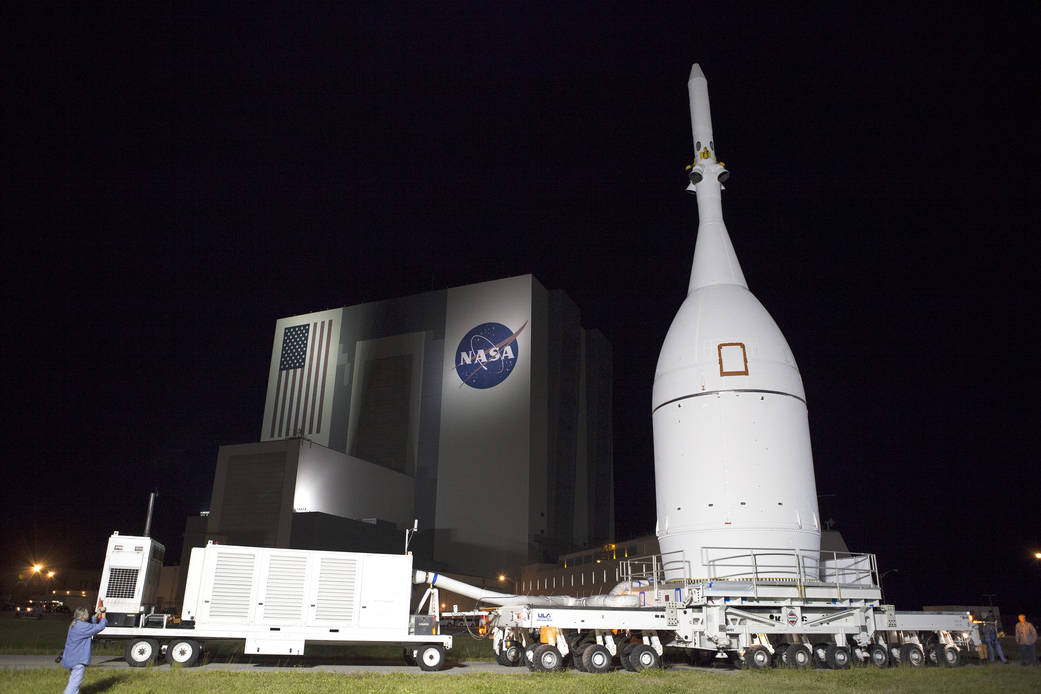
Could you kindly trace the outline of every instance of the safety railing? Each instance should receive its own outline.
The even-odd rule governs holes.
[[[622,581],[646,581],[656,587],[672,581],[750,581],[757,596],[759,584],[787,584],[800,586],[829,584],[835,586],[838,592],[847,587],[877,587],[880,581],[875,554],[802,549],[702,547],[700,561],[691,563],[681,551],[628,559],[620,563],[619,574]]]

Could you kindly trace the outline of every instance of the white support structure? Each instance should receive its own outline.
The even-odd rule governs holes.
[[[569,651],[578,657],[585,649],[598,643],[630,669],[639,669],[639,664],[625,655],[631,644],[643,645],[662,657],[665,647],[686,649],[702,658],[726,657],[756,667],[793,662],[794,667],[813,665],[844,668],[853,660],[883,665],[901,661],[920,666],[928,659],[950,665],[960,661],[959,649],[979,642],[979,634],[968,613],[900,612],[882,604],[873,555],[861,554],[821,559],[843,567],[840,580],[831,572],[825,580],[765,577],[746,572],[742,579],[664,581],[668,561],[660,557],[638,558],[622,564],[621,575],[628,580],[642,575],[641,608],[610,608],[539,603],[541,596],[524,605],[524,596],[489,613],[490,636],[502,642],[512,640],[529,646],[538,643],[547,632],[563,658]],[[728,567],[742,551],[753,557],[781,551],[743,548],[726,552]],[[639,662],[655,662],[641,655]],[[623,641],[617,646],[613,634]]]

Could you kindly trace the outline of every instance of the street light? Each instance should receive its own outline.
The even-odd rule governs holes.
[[[32,571],[35,575],[36,574],[41,572],[43,568],[43,565],[39,564],[34,564],[32,567]]]

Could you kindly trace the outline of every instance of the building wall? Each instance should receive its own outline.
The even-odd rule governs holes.
[[[393,523],[399,527],[410,527],[414,518],[414,477],[361,459],[343,454],[305,440],[300,440],[292,510],[296,513],[315,512],[353,519],[377,519]]]
[[[276,321],[260,444],[221,447],[207,532],[237,543],[290,546],[293,513],[316,512],[347,518],[378,518],[406,528],[417,518],[421,530],[412,546],[417,558],[462,572],[491,575],[535,561],[546,561],[585,543],[609,541],[613,534],[613,467],[611,439],[611,351],[603,335],[583,329],[579,310],[562,291],[547,292],[530,274],[417,295],[283,318]],[[470,368],[470,346],[496,347],[479,332],[502,328],[512,353]]]
[[[251,545],[274,547],[288,547],[290,534],[297,463],[299,456],[300,438],[276,441],[226,446],[219,447],[210,512],[207,522],[207,536],[226,544]]]
[[[448,289],[445,323],[446,349],[442,366],[441,411],[434,558],[465,572],[496,572],[505,566],[519,566],[528,560],[530,534],[540,526],[530,518],[530,493],[541,486],[531,483],[532,469],[545,460],[532,462],[532,451],[542,443],[532,435],[532,409],[541,406],[532,391],[533,340],[540,339],[545,327],[532,319],[532,276],[520,277]],[[481,335],[464,345],[462,340],[477,327],[487,323],[497,323],[515,334],[513,368],[498,384],[487,387],[471,387],[477,380],[511,367],[505,357],[482,366],[467,363],[463,354],[490,343]]]
[[[410,526],[413,520],[414,478],[378,465],[346,455],[304,439],[220,446],[210,515],[207,520],[206,536],[224,543],[282,547],[291,547],[292,519],[294,513],[314,513],[359,520],[380,520],[401,527]]]

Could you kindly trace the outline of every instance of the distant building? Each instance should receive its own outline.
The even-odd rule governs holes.
[[[403,530],[417,519],[420,531],[411,548],[426,566],[491,577],[510,567],[548,560],[588,544],[609,542],[613,538],[612,348],[599,331],[583,329],[578,308],[562,291],[547,291],[533,276],[527,275],[285,318],[276,321],[260,441],[220,447],[210,510],[203,537],[226,543],[298,548],[403,551]]]

